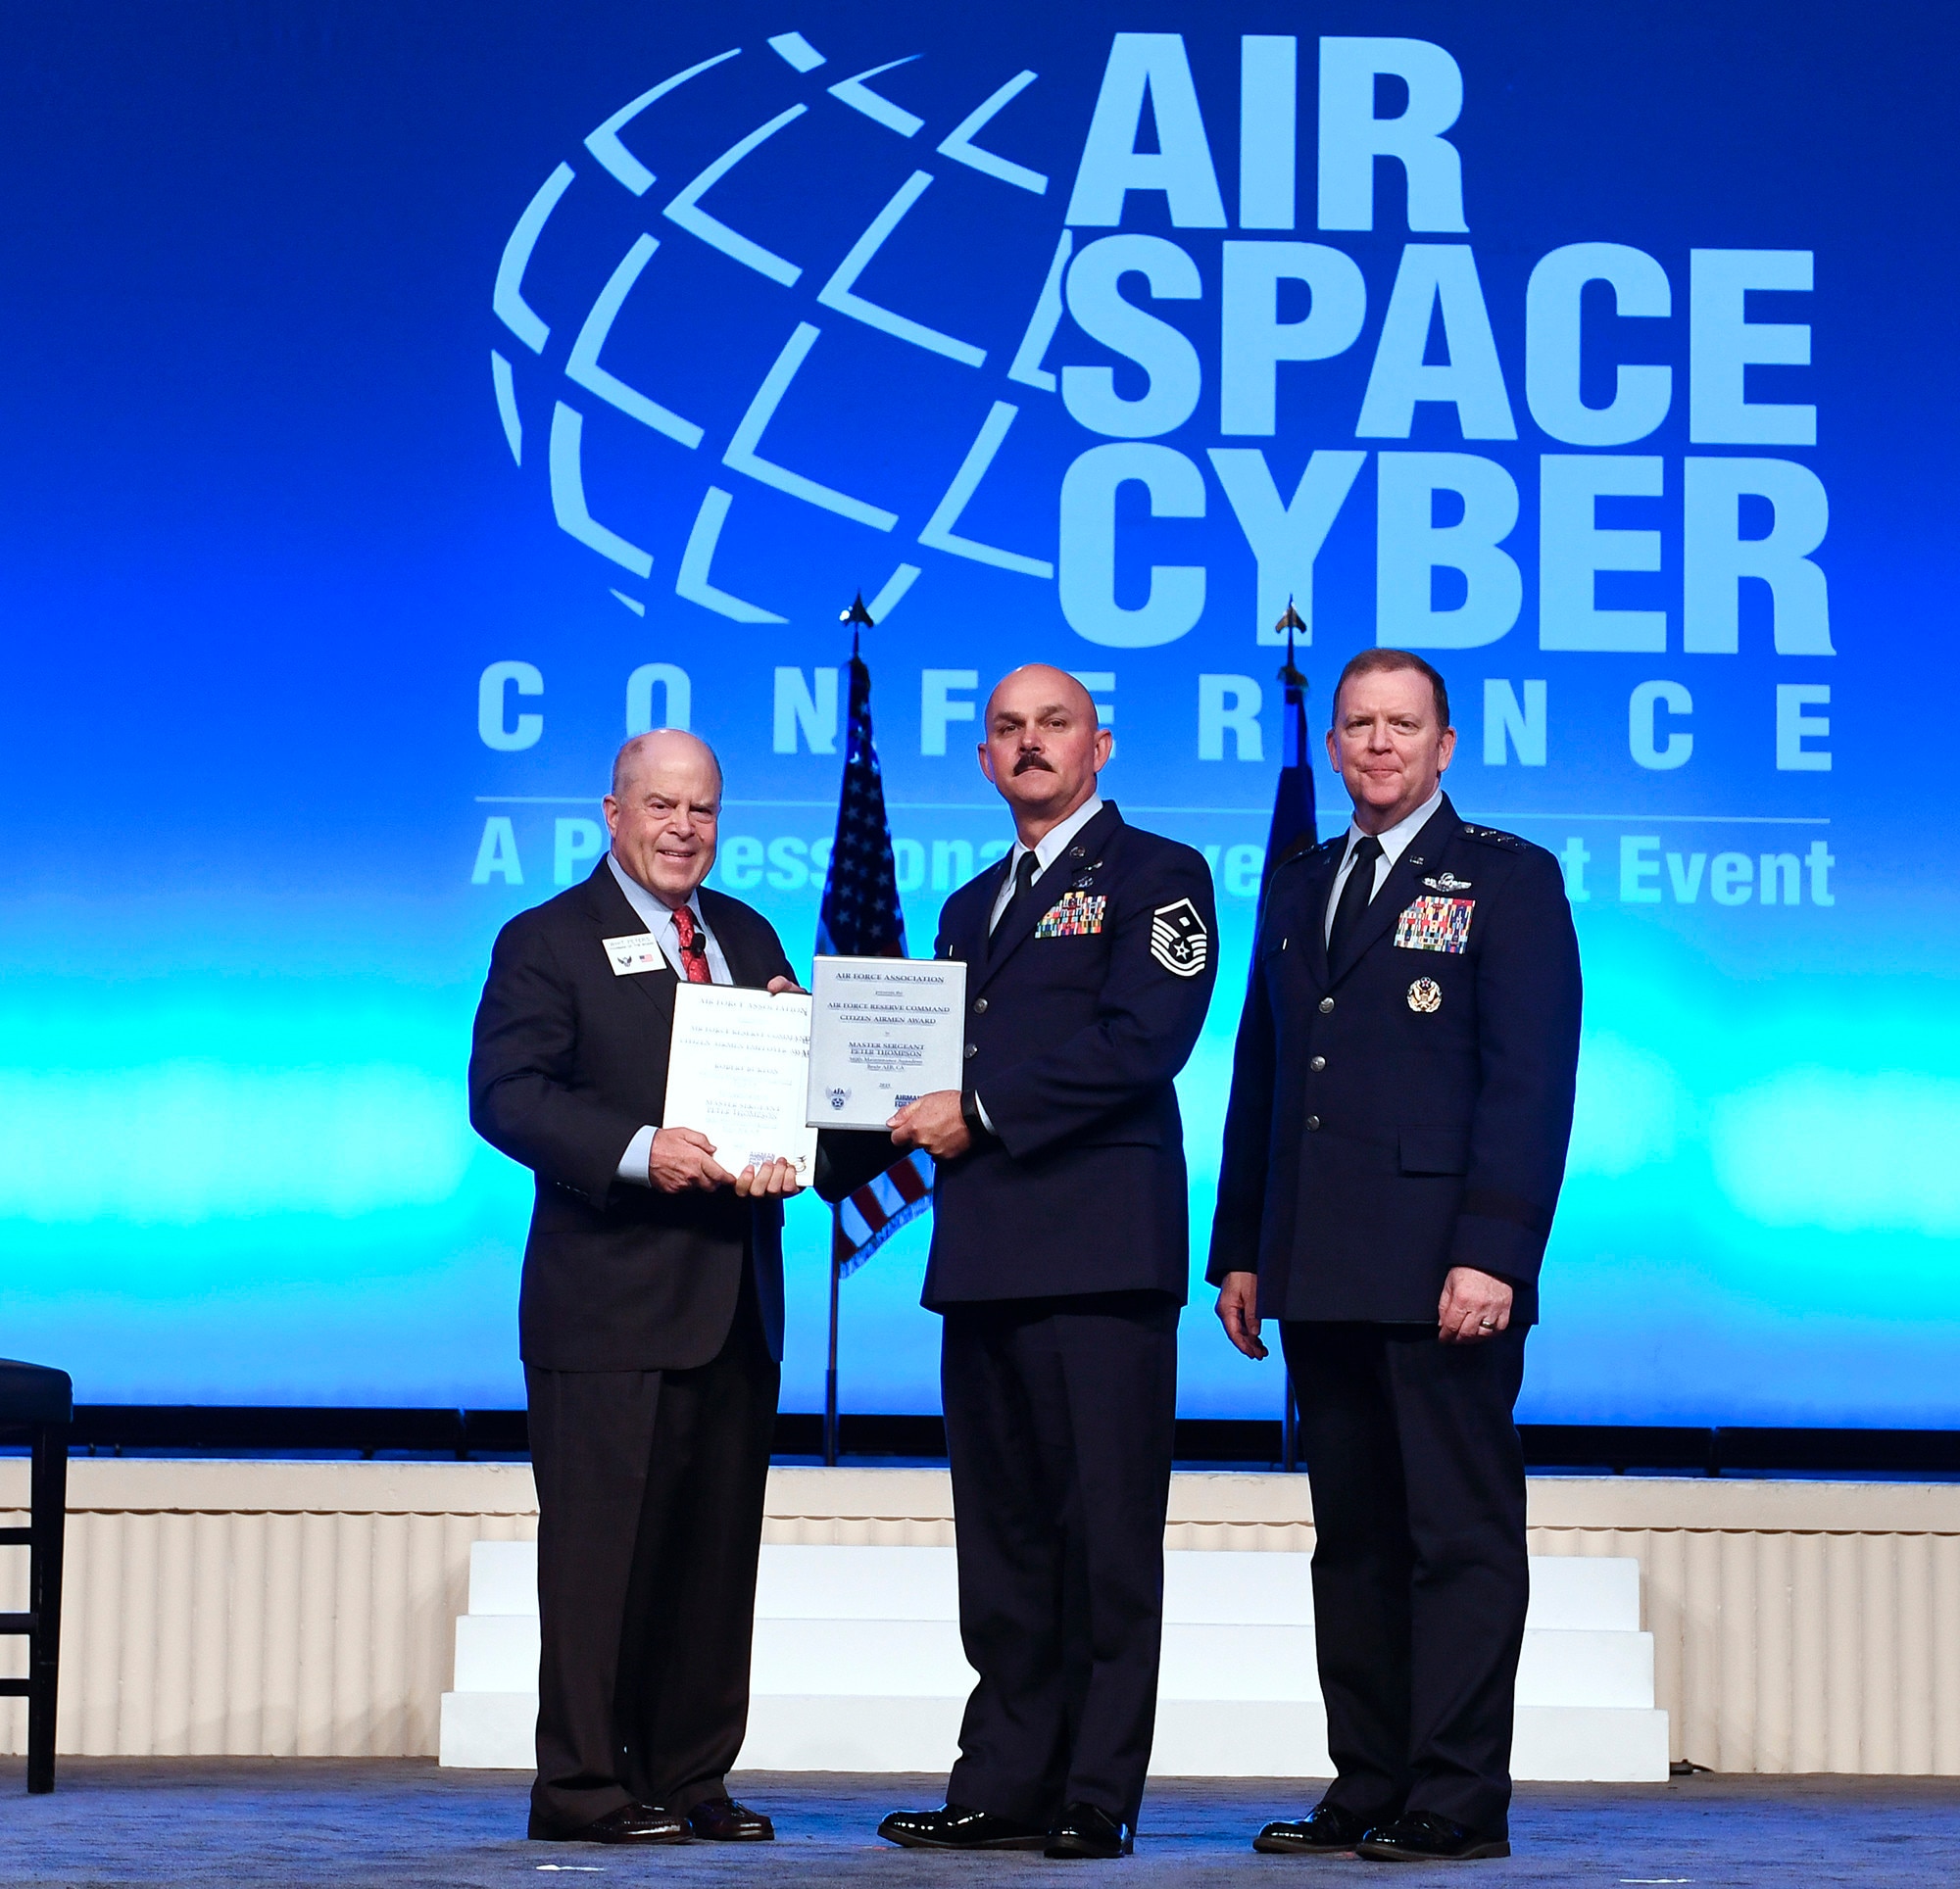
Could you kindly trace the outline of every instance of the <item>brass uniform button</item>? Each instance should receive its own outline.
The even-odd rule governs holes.
[[[1306,1118],[1305,1125],[1308,1132],[1317,1132],[1321,1126],[1320,1118],[1316,1115],[1310,1115]]]
[[[1321,1073],[1326,1068],[1326,1058],[1322,1055],[1316,1055],[1310,1059],[1309,1070],[1314,1073]]]
[[[972,1008],[975,1014],[985,1014],[988,1009],[988,1000],[984,997],[975,998]]]
[[[977,1045],[971,1043],[965,1044],[964,1053],[965,1058],[970,1060],[977,1055]]]
[[[1319,1000],[1318,1008],[1322,1014],[1330,1013],[1336,1005],[1332,996],[1325,996]]]

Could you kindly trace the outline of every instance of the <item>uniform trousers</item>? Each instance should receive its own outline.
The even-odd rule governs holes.
[[[1325,1800],[1373,1822],[1427,1810],[1493,1837],[1506,1833],[1515,1681],[1528,1599],[1524,1464],[1512,1413],[1522,1377],[1526,1330],[1517,1328],[1476,1344],[1442,1344],[1433,1327],[1286,1322],[1281,1336],[1298,1400],[1300,1443],[1310,1478],[1316,1536],[1312,1567],[1318,1663],[1336,1776]]]
[[[780,1368],[769,1355],[747,1269],[736,1314],[718,1356],[697,1369],[584,1373],[526,1368],[532,1457],[539,1500],[540,1699],[532,1812],[557,1825],[577,1826],[636,1800],[680,1812],[726,1793],[725,1774],[742,1746],[748,1715],[755,1591]]]
[[[956,1512],[961,1638],[978,1679],[962,1719],[959,1756],[947,1785],[948,1800],[1033,1826],[1051,1827],[1066,1805],[1084,1801],[1135,1829],[1153,1733],[1161,1633],[1162,1543],[1173,1450],[1178,1305],[1168,1294],[1142,1291],[1060,1298],[957,1304],[945,1308],[941,1382]]]

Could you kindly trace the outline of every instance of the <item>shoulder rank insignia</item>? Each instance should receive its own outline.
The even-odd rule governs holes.
[[[1166,971],[1183,978],[1199,976],[1208,962],[1208,935],[1204,923],[1188,896],[1153,910],[1151,931],[1151,955]]]
[[[1397,948],[1460,953],[1465,950],[1474,909],[1475,899],[1429,896],[1415,899],[1399,913],[1394,943]]]
[[[1039,920],[1034,935],[1037,939],[1096,936],[1102,934],[1107,896],[1087,894],[1071,888]]]
[[[1524,851],[1528,844],[1518,836],[1500,830],[1485,828],[1472,824],[1465,823],[1460,830],[1463,837],[1472,841],[1512,851]]]
[[[1471,889],[1472,882],[1458,878],[1446,869],[1437,875],[1424,878],[1421,882],[1424,886],[1439,893],[1448,894]]]

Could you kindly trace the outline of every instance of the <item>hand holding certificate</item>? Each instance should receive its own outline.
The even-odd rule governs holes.
[[[960,961],[818,956],[813,961],[807,1121],[815,1126],[864,1130],[885,1128],[897,1112],[925,1093],[961,1088],[966,966]]]
[[[732,1175],[781,1159],[792,1163],[797,1187],[808,1187],[813,1177],[816,1134],[806,1122],[812,1000],[799,992],[775,993],[733,987],[683,983],[676,990],[662,1127],[695,1129],[713,1144],[715,1160]]]

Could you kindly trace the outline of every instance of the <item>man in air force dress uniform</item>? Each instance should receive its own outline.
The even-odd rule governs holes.
[[[1188,1214],[1181,1125],[1173,1083],[1200,1032],[1216,968],[1209,870],[1196,850],[1127,825],[1096,788],[1111,745],[1084,689],[1063,671],[1035,665],[1009,674],[990,699],[980,764],[1016,816],[1012,852],[948,898],[935,953],[967,963],[966,1087],[921,1097],[893,1122],[900,1146],[924,1145],[940,1164],[924,1303],[944,1315],[942,1388],[955,1498],[962,1642],[979,1679],[967,1707],[944,1809],[888,1816],[879,1833],[911,1848],[1045,1848],[1052,1857],[1117,1857],[1136,1823],[1152,1735],[1160,1637],[1163,1532],[1172,1454],[1177,1320],[1187,1292]]]
[[[1317,1534],[1312,1570],[1318,1661],[1337,1778],[1310,1816],[1262,1830],[1257,1849],[1419,1861],[1506,1855],[1514,1685],[1528,1597],[1523,1462],[1512,1413],[1570,1132],[1582,999],[1577,941],[1555,856],[1511,835],[1463,822],[1440,788],[1454,744],[1442,678],[1416,655],[1373,649],[1350,661],[1337,690],[1329,751],[1355,802],[1350,830],[1279,865],[1269,883],[1237,1049],[1209,1270],[1228,1336],[1246,1354],[1261,1358],[1260,1318],[1276,1316],[1297,1392]]]

